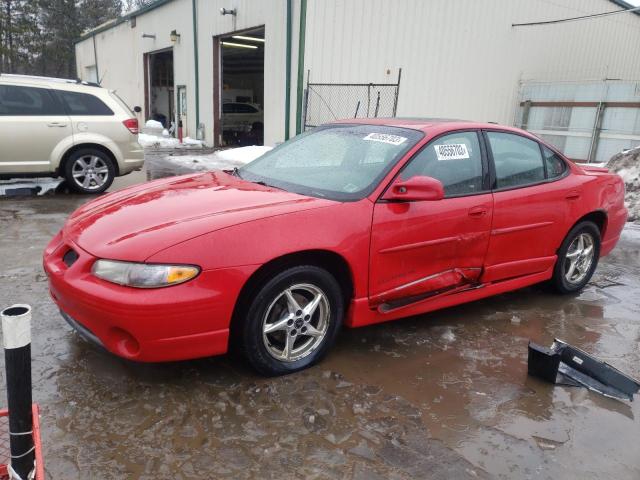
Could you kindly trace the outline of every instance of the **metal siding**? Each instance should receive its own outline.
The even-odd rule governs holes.
[[[533,80],[552,82],[598,80],[605,78],[640,79],[640,16],[629,14],[557,25],[511,28],[512,23],[545,20],[615,10],[616,6],[605,0],[496,0],[489,1],[445,0],[308,0],[305,70],[309,69],[314,82],[387,82],[396,80],[399,66],[403,68],[398,110],[400,116],[443,116],[512,123],[517,115],[520,83]],[[234,0],[198,0],[200,67],[200,116],[206,127],[206,140],[212,142],[213,126],[213,36],[259,25],[266,26],[265,75],[265,141],[271,144],[284,138],[286,2],[282,0]],[[168,35],[175,28],[182,36],[174,51],[176,84],[187,84],[189,119],[194,120],[194,74],[190,0],[175,0],[137,17],[137,27],[132,30],[126,22],[96,35],[100,73],[107,87],[116,88],[130,104],[142,104],[144,94],[142,54],[146,52],[170,46]],[[93,64],[92,39],[88,38],[76,44],[78,70],[82,75],[85,66]],[[300,0],[294,0],[292,70],[296,70]],[[221,16],[218,9],[233,7],[238,9],[237,17]],[[141,39],[142,32],[157,34],[156,40]],[[294,100],[297,87],[295,74],[292,79],[291,92]],[[295,125],[296,104],[293,100],[291,125]],[[190,132],[195,132],[195,125],[189,125]]]
[[[309,0],[307,45],[305,63],[314,82],[384,82],[390,79],[385,73],[388,68],[394,80],[399,66],[403,68],[398,111],[399,116],[443,116],[512,123],[517,103],[520,81],[533,79],[551,81],[601,79],[605,77],[640,79],[640,55],[634,54],[640,41],[640,18],[631,14],[556,25],[512,28],[511,23],[552,19],[615,10],[615,6],[604,0],[585,0],[579,3],[571,0],[495,0],[491,2],[471,2],[463,0]]]

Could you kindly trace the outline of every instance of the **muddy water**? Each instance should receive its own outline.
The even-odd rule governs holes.
[[[549,345],[556,336],[599,356],[626,372],[640,378],[640,240],[625,237],[616,251],[602,263],[591,285],[579,296],[560,297],[535,287],[419,317],[342,333],[334,350],[322,364],[300,374],[274,379],[260,378],[235,359],[226,357],[159,365],[142,365],[122,361],[85,343],[63,322],[49,298],[41,263],[41,250],[63,223],[66,215],[87,198],[68,196],[0,200],[0,305],[24,302],[34,305],[33,339],[34,398],[41,404],[44,450],[49,479],[113,479],[314,478],[321,479],[502,478],[598,478],[632,479],[640,477],[640,404],[609,400],[582,389],[550,386],[526,376],[527,340]]]

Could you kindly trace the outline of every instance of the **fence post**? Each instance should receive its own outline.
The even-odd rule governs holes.
[[[599,102],[597,107],[595,120],[594,125],[592,132],[592,136],[591,141],[587,162],[588,163],[594,162],[596,157],[602,126],[602,121],[606,104],[603,102]]]
[[[397,108],[399,93],[400,84],[402,72],[402,68],[399,68],[398,73],[398,77],[396,87],[394,102],[393,109],[393,117],[396,117],[397,112]]]
[[[28,479],[34,470],[35,458],[35,449],[33,437],[32,392],[31,365],[31,306],[18,304],[7,308],[0,312],[3,336],[3,344],[5,352],[5,361],[9,423],[11,462],[9,469],[12,478],[22,480]]]

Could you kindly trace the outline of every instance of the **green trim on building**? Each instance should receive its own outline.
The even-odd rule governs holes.
[[[292,0],[287,0],[286,23],[287,21],[286,30],[286,66],[285,89],[285,141],[290,138],[290,119],[291,97],[291,67],[292,33]]]
[[[192,0],[193,28],[194,57],[195,77],[195,105],[196,127],[196,132],[198,131],[200,124],[199,92],[199,65],[198,42],[197,15],[197,0]]]
[[[302,108],[304,84],[304,56],[305,46],[306,24],[306,20],[307,0],[301,0],[300,11],[299,43],[298,50],[297,89],[297,107],[296,130],[296,134],[300,134],[302,130]]]

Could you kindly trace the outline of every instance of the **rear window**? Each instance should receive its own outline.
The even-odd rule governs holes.
[[[82,93],[66,91],[57,91],[67,110],[69,115],[74,116],[79,116],[83,115],[90,116],[99,116],[114,115],[114,113],[104,102],[94,95]]]
[[[114,91],[110,91],[111,96],[116,100],[121,107],[133,117],[136,115],[133,111],[125,101]]]
[[[43,88],[28,87],[8,85],[0,85],[0,116],[44,116],[67,115],[58,99],[47,89]]]
[[[544,158],[546,166],[547,178],[551,179],[559,177],[566,171],[566,165],[562,159],[554,152],[545,146],[542,146],[543,150]]]
[[[497,188],[512,188],[537,183],[545,180],[545,169],[539,145],[536,141],[514,134],[497,132],[486,132],[488,137],[493,156],[496,174]]]

